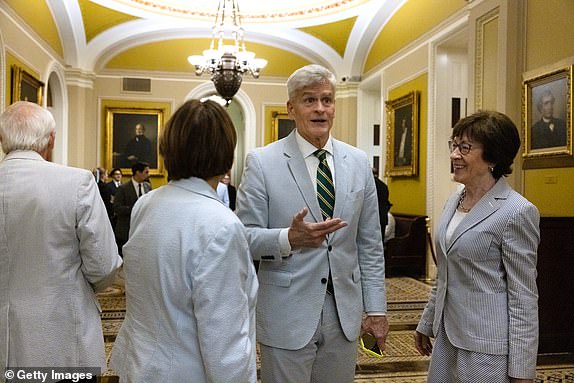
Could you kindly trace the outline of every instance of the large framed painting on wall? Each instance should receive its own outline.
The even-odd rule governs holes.
[[[419,123],[419,93],[414,91],[402,97],[392,100],[386,101],[387,127],[387,158],[385,170],[386,177],[401,176],[416,176],[418,172],[418,145]]]
[[[131,175],[131,166],[137,162],[149,163],[150,175],[163,175],[163,162],[159,154],[159,136],[163,125],[164,109],[142,108],[106,108],[106,129],[105,166],[109,169],[120,167],[124,174]]]
[[[573,66],[572,65],[545,72],[535,72],[523,80],[523,93],[522,124],[524,148],[523,155],[525,169],[532,168],[558,167],[574,165],[572,134],[572,84]]]
[[[17,101],[28,101],[42,105],[43,97],[44,83],[35,78],[35,77],[23,69],[16,65],[12,65],[11,70],[11,105]]]

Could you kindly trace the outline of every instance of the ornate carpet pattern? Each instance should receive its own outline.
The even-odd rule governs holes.
[[[388,337],[384,358],[375,358],[367,355],[359,349],[355,379],[355,383],[426,383],[426,373],[430,358],[422,356],[414,348],[413,333],[429,295],[432,284],[410,278],[400,278],[390,278],[386,280],[388,306],[389,310],[388,315],[391,330]],[[123,280],[119,279],[114,285],[103,293],[97,296],[102,309],[102,322],[107,358],[109,359],[115,338],[125,317],[126,302],[123,287]],[[535,383],[574,383],[574,353],[540,358]],[[118,383],[118,378],[112,370],[108,370],[100,380],[100,383]]]

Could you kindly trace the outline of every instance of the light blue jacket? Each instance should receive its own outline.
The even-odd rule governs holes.
[[[326,282],[331,271],[337,309],[343,331],[349,342],[358,339],[363,312],[386,312],[384,260],[376,191],[371,169],[366,153],[333,138],[333,156],[335,171],[335,203],[333,216],[342,218],[349,225],[333,233],[319,248],[304,248],[287,257],[280,257],[279,234],[281,229],[289,227],[294,215],[304,207],[309,209],[305,221],[318,222],[323,220],[313,184],[293,131],[289,136],[266,147],[257,149],[247,156],[246,167],[238,193],[237,213],[247,229],[251,249],[254,259],[261,260],[258,273],[260,287],[257,310],[257,336],[259,341],[268,346],[296,350],[308,343],[316,330],[320,319],[326,292]]]
[[[147,382],[178,383],[184,382],[205,383],[251,383],[256,381],[255,349],[255,306],[258,283],[250,256],[243,225],[230,209],[224,206],[211,186],[201,179],[191,178],[172,182],[145,195],[137,201],[132,211],[130,237],[123,249],[125,273],[127,306],[126,317],[113,348],[111,366],[119,376],[122,383],[143,383]]]
[[[58,165],[44,160],[38,153],[31,151],[12,151],[0,164],[0,370],[7,366],[34,367],[98,367],[105,370],[106,366],[99,305],[95,293],[103,290],[113,282],[116,271],[122,264],[107,213],[93,176],[89,171]]]

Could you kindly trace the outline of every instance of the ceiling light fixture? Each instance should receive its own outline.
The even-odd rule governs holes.
[[[255,53],[246,50],[244,39],[244,30],[241,25],[241,18],[237,0],[219,0],[215,22],[212,28],[212,40],[209,49],[203,51],[203,55],[193,55],[188,57],[188,61],[195,66],[197,76],[199,76],[206,72],[211,74],[211,78],[217,91],[229,104],[241,86],[243,72],[249,72],[255,78],[259,78],[260,70],[266,66],[267,61],[260,58],[255,58]],[[226,19],[231,20],[231,32],[234,42],[231,46],[224,44],[224,39]]]

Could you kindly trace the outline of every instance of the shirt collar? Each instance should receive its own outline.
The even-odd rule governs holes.
[[[140,183],[136,181],[132,178],[131,180],[135,188],[137,189],[137,188]]]
[[[304,159],[315,154],[313,153],[318,149],[304,138],[296,131],[296,138],[299,149],[302,154]],[[331,156],[333,153],[333,146],[330,134],[329,137],[323,148],[322,149],[326,150]]]

